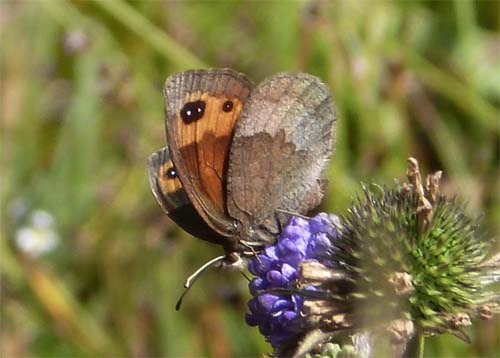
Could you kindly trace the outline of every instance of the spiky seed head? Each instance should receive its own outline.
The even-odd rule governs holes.
[[[303,286],[312,285],[319,292],[329,292],[320,299],[307,298],[303,305],[315,325],[319,325],[326,331],[348,327],[352,329],[371,329],[380,332],[390,332],[393,339],[409,339],[415,331],[427,335],[451,333],[464,340],[469,340],[461,328],[471,324],[471,319],[489,317],[498,312],[498,297],[491,284],[499,281],[500,263],[498,255],[487,261],[490,246],[480,233],[480,220],[467,214],[464,207],[455,198],[449,199],[439,192],[440,172],[428,176],[424,187],[417,161],[410,158],[407,172],[409,184],[382,188],[374,185],[364,189],[364,195],[356,200],[346,216],[341,218],[338,233],[321,267],[316,263],[306,262],[302,263],[298,282]],[[331,316],[321,316],[326,312]],[[320,274],[323,279],[315,278]]]

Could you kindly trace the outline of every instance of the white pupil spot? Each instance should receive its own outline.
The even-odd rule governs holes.
[[[187,116],[191,116],[192,113],[191,110],[187,110],[186,113]]]

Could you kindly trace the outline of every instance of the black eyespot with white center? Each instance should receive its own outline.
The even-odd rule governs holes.
[[[184,123],[188,124],[198,120],[202,118],[203,117],[206,104],[204,101],[198,100],[199,101],[190,102],[186,103],[183,107],[180,112],[180,115]]]
[[[167,176],[169,179],[173,179],[177,178],[177,173],[175,167],[170,167],[166,172]]]
[[[224,112],[228,112],[232,111],[233,107],[233,102],[229,100],[228,100],[223,103],[223,107],[222,108]]]

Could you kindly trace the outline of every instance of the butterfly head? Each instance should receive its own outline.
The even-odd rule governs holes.
[[[226,253],[225,257],[222,263],[222,268],[226,269],[230,271],[243,271],[247,266],[247,259],[240,254],[239,252],[234,251]]]

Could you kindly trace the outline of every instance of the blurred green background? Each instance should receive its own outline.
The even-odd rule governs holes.
[[[151,195],[146,174],[146,160],[150,154],[165,145],[161,88],[166,77],[174,72],[201,67],[231,67],[248,74],[255,82],[279,71],[289,70],[309,72],[325,80],[334,94],[338,118],[336,154],[329,171],[330,188],[323,210],[343,214],[363,181],[387,184],[404,177],[407,156],[417,157],[424,171],[445,170],[444,191],[467,202],[470,214],[484,214],[485,237],[498,237],[499,205],[500,6],[498,1],[400,2],[370,1],[235,2],[105,1],[1,1],[1,123],[2,127],[1,246],[1,357],[175,356],[196,357],[254,356],[271,350],[256,330],[243,323],[248,295],[245,279],[236,273],[208,271],[188,295],[180,312],[173,310],[186,276],[222,250],[182,233],[162,212]],[[449,335],[429,339],[425,351],[427,356],[499,356],[499,320],[475,323],[468,331],[473,343],[468,345]]]

